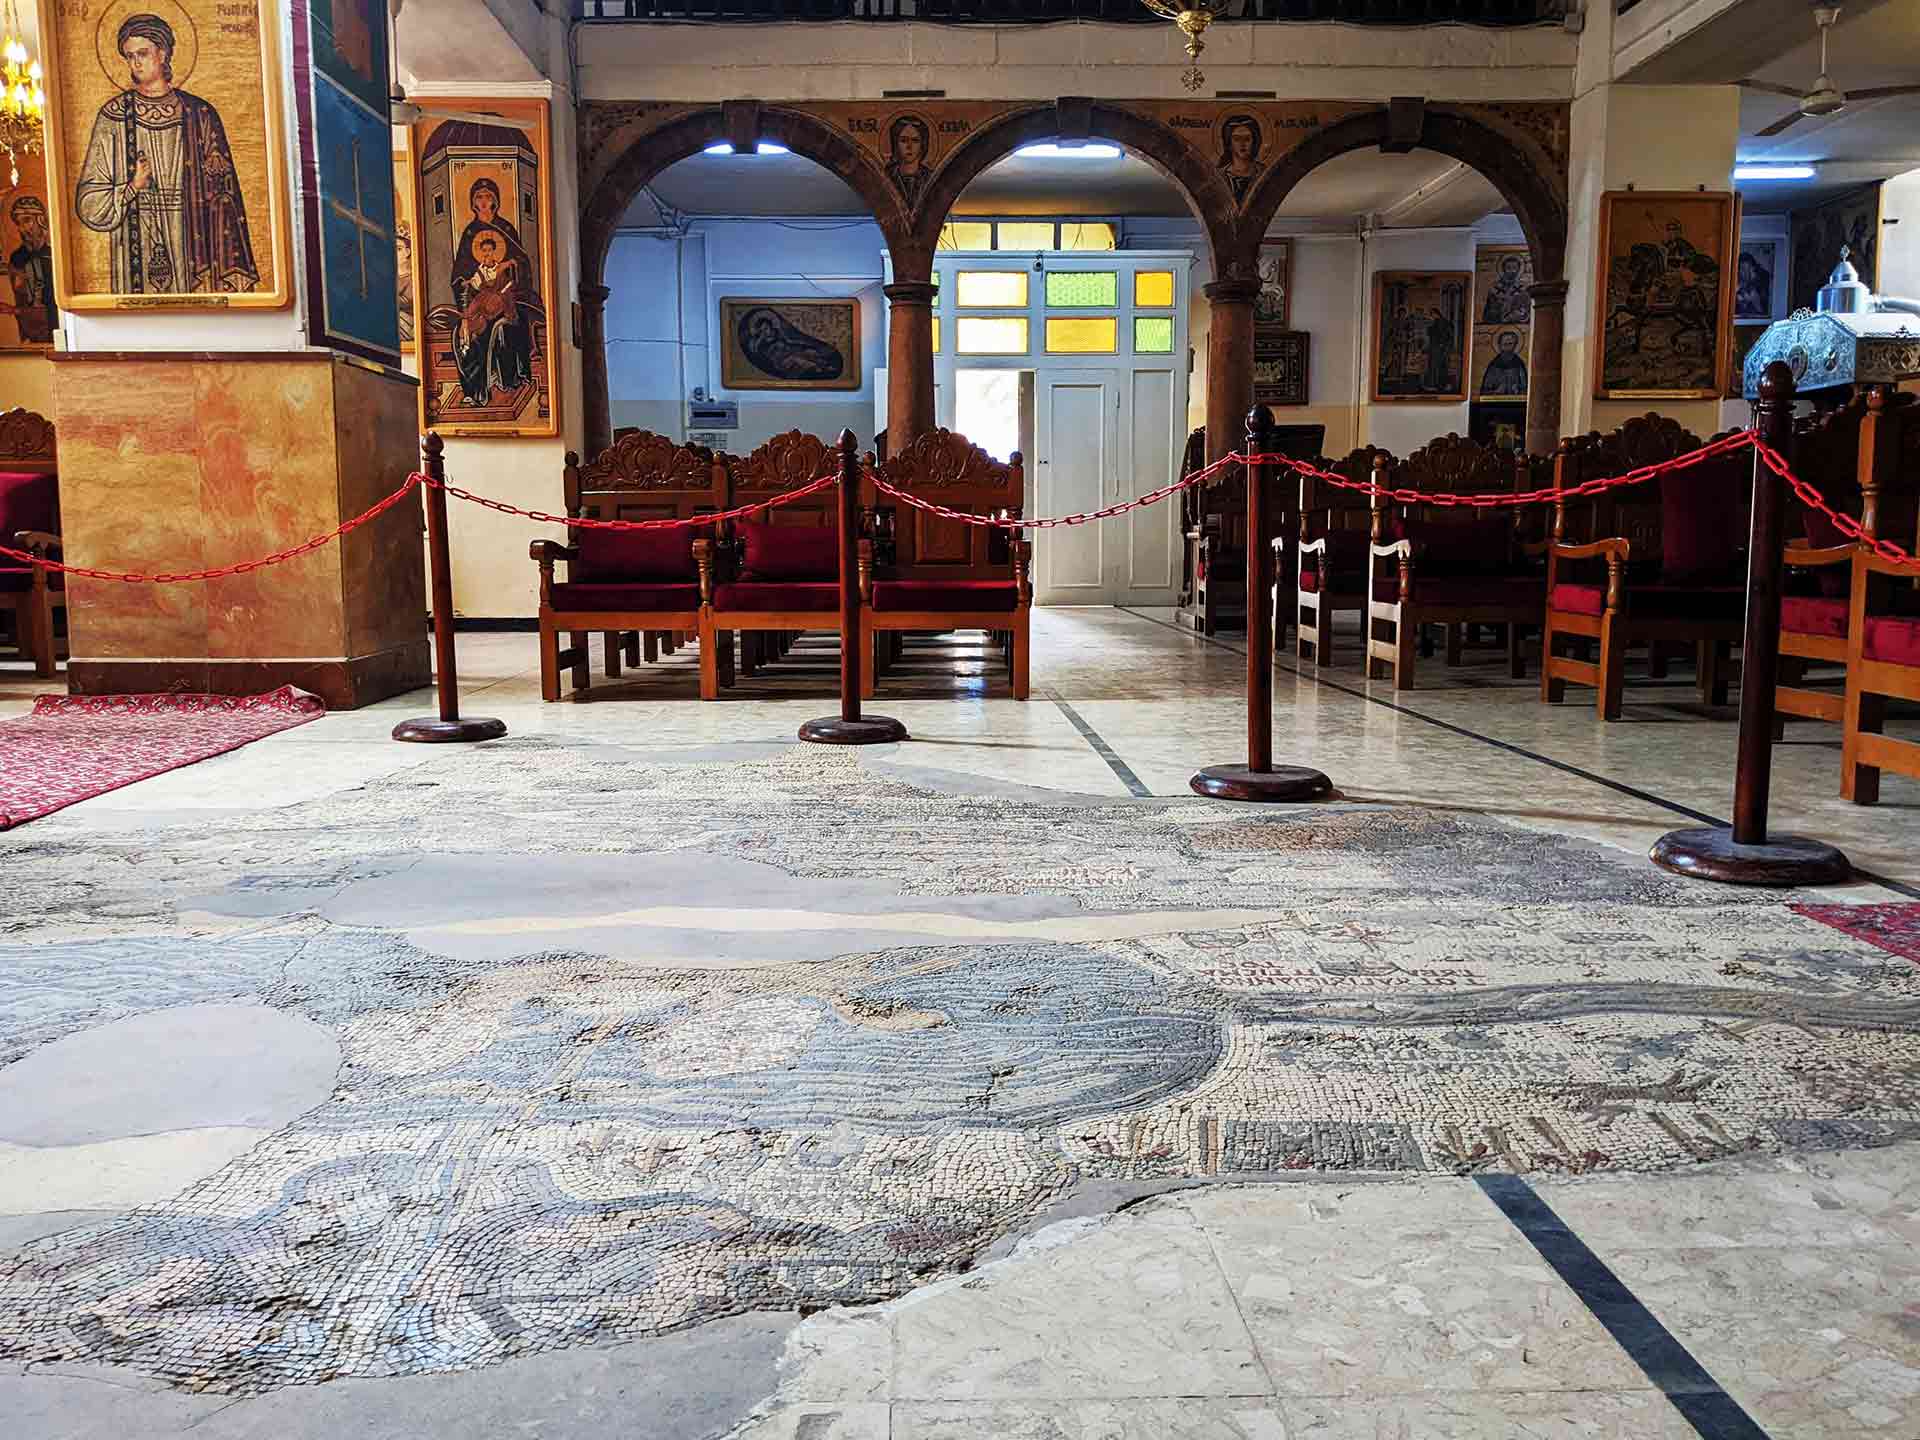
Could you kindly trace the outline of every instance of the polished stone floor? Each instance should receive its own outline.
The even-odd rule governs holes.
[[[463,635],[463,705],[507,721],[510,739],[478,750],[417,750],[385,739],[425,694],[318,722],[0,835],[0,1406],[9,1436],[438,1434],[1047,1437],[1913,1436],[1920,1425],[1920,967],[1789,908],[1913,899],[1916,785],[1891,776],[1877,808],[1837,800],[1837,737],[1799,725],[1775,754],[1778,823],[1838,843],[1874,878],[1813,897],[1727,892],[1659,876],[1641,858],[1653,837],[1729,809],[1734,716],[1696,706],[1685,674],[1631,684],[1625,721],[1605,727],[1585,704],[1546,707],[1486,649],[1398,694],[1351,665],[1275,675],[1276,754],[1333,775],[1335,803],[1287,813],[1197,801],[1185,785],[1195,766],[1240,758],[1242,655],[1142,612],[1065,610],[1036,616],[1033,700],[1022,706],[972,645],[925,645],[871,703],[909,725],[909,743],[853,753],[793,745],[795,725],[830,708],[833,648],[806,644],[718,704],[697,703],[690,651],[557,706],[539,704],[531,636]],[[0,666],[0,716],[23,710],[36,684]]]

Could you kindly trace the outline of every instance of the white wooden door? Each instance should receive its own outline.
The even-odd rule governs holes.
[[[1120,469],[1119,427],[1120,379],[1115,370],[1061,370],[1040,372],[1043,391],[1030,514],[1052,516],[1091,511],[1110,503]],[[1105,523],[1053,527],[1035,533],[1035,602],[1050,605],[1101,605],[1113,603],[1122,558]]]
[[[1113,603],[1141,607],[1167,607],[1176,603],[1182,561],[1178,548],[1180,499],[1176,496],[1101,523],[1112,530],[1108,543],[1120,561]],[[1127,440],[1125,462],[1113,500],[1123,500],[1159,489],[1175,478],[1175,406],[1183,403],[1173,370],[1136,368],[1128,374],[1129,388],[1125,415]]]

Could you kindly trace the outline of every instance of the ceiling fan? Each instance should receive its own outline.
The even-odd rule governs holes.
[[[1812,14],[1820,33],[1821,55],[1819,75],[1812,89],[1803,93],[1791,87],[1752,79],[1738,81],[1741,87],[1789,97],[1797,101],[1798,109],[1756,133],[1757,137],[1768,137],[1781,133],[1804,118],[1825,117],[1839,112],[1852,102],[1920,93],[1920,83],[1864,88],[1847,93],[1833,84],[1827,72],[1827,42],[1829,33],[1840,12],[1840,5],[1815,3]]]
[[[502,126],[527,131],[535,129],[535,122],[530,119],[503,115],[488,111],[445,108],[432,104],[430,96],[427,104],[416,103],[408,98],[403,87],[396,81],[390,93],[390,122],[397,126],[411,125],[426,119],[463,121],[476,124]]]

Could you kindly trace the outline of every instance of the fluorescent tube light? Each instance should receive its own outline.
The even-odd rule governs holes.
[[[1014,153],[1016,157],[1027,158],[1113,159],[1119,157],[1122,153],[1119,147],[1106,144],[1094,143],[1072,146],[1064,145],[1054,142],[1046,142],[1019,147]]]
[[[761,141],[757,145],[755,153],[762,155],[774,155],[791,153],[787,147],[770,142]],[[730,142],[720,142],[703,148],[703,153],[709,155],[733,155],[738,153]]]
[[[1813,178],[1815,174],[1814,166],[1786,164],[1778,165],[1760,164],[1736,165],[1733,171],[1733,177],[1736,181],[1745,180],[1799,180]]]

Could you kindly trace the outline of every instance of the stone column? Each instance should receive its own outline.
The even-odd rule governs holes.
[[[1238,448],[1245,434],[1246,416],[1252,404],[1254,306],[1261,287],[1256,277],[1213,281],[1202,288],[1211,308],[1208,342],[1207,390],[1207,454],[1209,463]]]
[[[1546,456],[1553,454],[1559,439],[1562,396],[1562,360],[1566,299],[1570,284],[1562,279],[1533,284],[1529,291],[1532,302],[1528,389],[1525,429],[1525,449],[1529,455]]]
[[[889,304],[888,453],[897,455],[912,438],[935,427],[932,310],[937,291],[930,279],[897,279],[883,288]]]
[[[580,285],[584,455],[589,460],[612,444],[611,404],[605,330],[605,305],[612,292],[608,286],[584,283]]]

